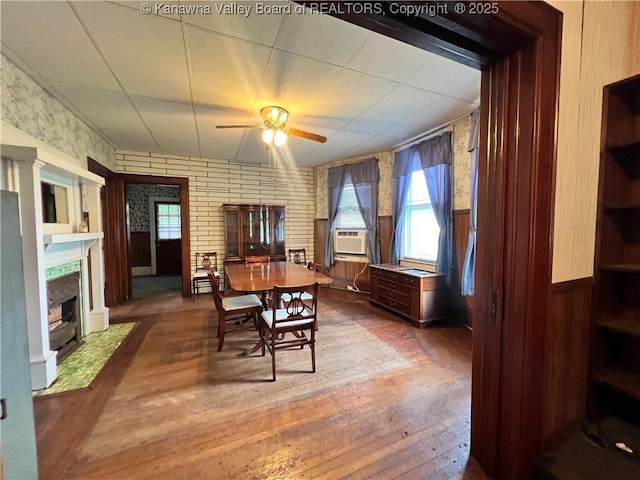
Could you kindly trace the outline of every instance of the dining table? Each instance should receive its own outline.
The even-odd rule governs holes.
[[[275,286],[286,287],[294,287],[308,285],[315,283],[322,285],[328,285],[332,281],[331,277],[310,269],[303,265],[285,261],[278,261],[274,262],[252,263],[230,263],[225,265],[225,275],[227,279],[227,284],[232,290],[242,293],[253,293],[261,296],[264,308],[267,309],[266,298],[266,293],[272,290]],[[247,355],[255,352],[262,346],[261,341],[249,350],[245,350],[242,354]]]

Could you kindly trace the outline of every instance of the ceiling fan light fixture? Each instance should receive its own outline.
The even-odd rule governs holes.
[[[283,131],[278,129],[275,133],[273,140],[275,144],[275,146],[279,147],[283,145],[287,140],[287,134]]]
[[[260,112],[263,120],[264,125],[268,128],[281,129],[285,127],[286,122],[288,118],[288,111],[281,107],[275,106],[268,106],[262,108]]]
[[[276,133],[273,129],[269,128],[263,130],[262,135],[262,139],[267,145],[271,144],[274,139],[274,137]]]

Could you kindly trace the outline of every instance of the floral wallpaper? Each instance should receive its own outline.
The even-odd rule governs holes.
[[[370,155],[363,156],[319,166],[315,168],[316,198],[316,218],[328,218],[328,195],[327,185],[328,169],[333,166],[343,164],[356,163],[372,157],[378,158],[380,174],[379,195],[379,216],[390,216],[392,212],[392,171],[395,154],[392,150]],[[470,155],[467,149],[471,125],[470,116],[466,116],[452,124],[453,134],[453,171],[454,193],[453,210],[468,209],[470,205]]]
[[[63,152],[74,158],[79,166],[86,167],[86,157],[88,156],[111,169],[115,169],[115,149],[34,81],[11,61],[2,54],[0,76],[2,85],[1,102],[1,116],[3,121]]]
[[[471,116],[469,115],[457,121],[452,125],[453,129],[453,187],[453,210],[470,209],[470,188],[471,182],[470,159],[471,157],[468,151],[469,137],[471,129]]]
[[[177,200],[180,198],[180,186],[145,184],[129,184],[127,188],[127,202],[129,213],[130,231],[135,232],[150,232],[150,226],[149,197],[171,198]]]

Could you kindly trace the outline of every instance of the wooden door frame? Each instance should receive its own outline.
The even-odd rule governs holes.
[[[88,170],[105,178],[105,186],[103,190],[103,215],[105,274],[105,298],[108,305],[115,305],[131,298],[132,294],[132,285],[130,251],[130,235],[126,215],[126,192],[128,184],[150,184],[175,185],[180,187],[181,224],[182,232],[181,248],[182,266],[182,296],[190,296],[190,242],[188,178],[116,173],[88,157]],[[122,252],[127,252],[123,257]]]
[[[471,425],[471,451],[488,475],[500,478],[530,478],[533,461],[543,447],[541,431],[544,389],[545,337],[549,316],[552,262],[552,243],[556,158],[556,126],[558,105],[562,14],[545,2],[497,2],[497,11],[492,14],[469,14],[470,2],[462,15],[451,11],[431,17],[426,14],[412,17],[394,14],[385,2],[366,2],[380,11],[373,13],[351,12],[345,2],[300,2],[349,22],[482,70],[479,183],[478,199],[479,207],[476,278],[491,280],[476,283],[473,347]]]

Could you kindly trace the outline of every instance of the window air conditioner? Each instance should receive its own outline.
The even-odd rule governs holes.
[[[366,245],[366,231],[362,230],[336,230],[334,234],[334,252],[337,253],[362,255],[360,254],[366,254],[367,250]]]

